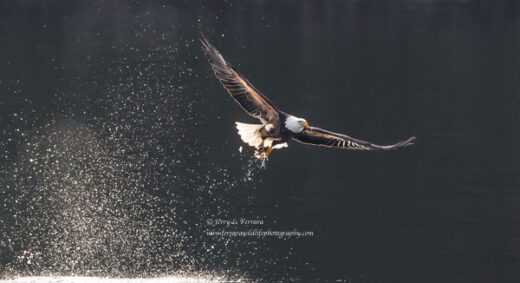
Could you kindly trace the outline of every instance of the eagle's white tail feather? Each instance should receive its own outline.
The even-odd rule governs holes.
[[[253,147],[258,148],[262,142],[262,138],[260,132],[259,134],[259,129],[264,125],[260,124],[248,124],[239,122],[235,122],[238,133],[243,141],[244,142]]]

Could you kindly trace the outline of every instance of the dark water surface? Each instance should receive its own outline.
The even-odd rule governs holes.
[[[163,275],[210,275],[259,281],[346,282],[516,282],[520,276],[520,114],[520,4],[514,1],[433,1],[153,1],[2,1],[0,11],[0,276],[61,275],[140,277]],[[291,143],[287,149],[274,152],[264,167],[252,157],[252,149],[237,150],[242,144],[234,129],[234,121],[255,122],[241,111],[217,82],[200,50],[198,39],[201,30],[209,37],[234,66],[285,111],[307,119],[310,124],[380,143],[392,143],[413,135],[419,137],[415,146],[394,152],[349,152]],[[311,231],[313,236],[298,237],[210,236],[207,231]],[[263,224],[220,224],[218,220],[241,220],[263,220]]]

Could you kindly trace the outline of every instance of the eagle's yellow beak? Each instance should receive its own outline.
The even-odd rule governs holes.
[[[308,128],[309,126],[308,122],[304,121],[306,122],[302,122],[299,124],[305,128]]]

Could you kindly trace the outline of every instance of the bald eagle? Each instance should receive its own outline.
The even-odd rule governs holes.
[[[313,145],[355,150],[390,150],[406,146],[412,145],[415,137],[410,138],[392,145],[378,145],[341,134],[310,126],[306,120],[286,113],[280,110],[264,95],[232,67],[203,34],[201,40],[202,48],[217,78],[235,101],[251,116],[260,120],[261,124],[250,124],[235,122],[239,134],[243,142],[256,149],[255,156],[259,158],[267,158],[273,149],[277,149],[287,147],[287,141],[292,140],[302,143]]]

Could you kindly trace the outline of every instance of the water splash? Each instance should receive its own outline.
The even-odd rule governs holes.
[[[113,76],[93,77],[90,84],[82,79],[73,82],[90,91],[79,101],[70,99],[75,96],[65,91],[56,95],[57,99],[50,109],[43,109],[27,101],[26,110],[15,110],[10,114],[12,119],[4,131],[6,139],[1,141],[0,149],[5,158],[0,167],[2,185],[0,207],[2,214],[0,225],[3,234],[0,238],[0,258],[5,272],[0,276],[45,275],[109,276],[118,277],[172,275],[196,277],[203,274],[224,278],[248,278],[248,273],[240,259],[253,256],[265,244],[251,239],[222,239],[205,237],[205,219],[244,214],[242,208],[234,206],[229,197],[245,198],[250,205],[253,197],[246,188],[254,189],[260,167],[256,160],[239,158],[241,166],[227,167],[205,157],[208,152],[214,152],[211,144],[205,144],[192,132],[193,126],[206,119],[193,109],[198,102],[198,92],[183,83],[182,77],[193,75],[181,63],[161,60],[162,56],[175,57],[178,49],[174,47],[154,48],[141,62],[132,64],[125,58],[103,63],[114,71]],[[81,71],[81,75],[96,74],[98,62],[92,61]],[[242,250],[238,255],[231,251]]]

